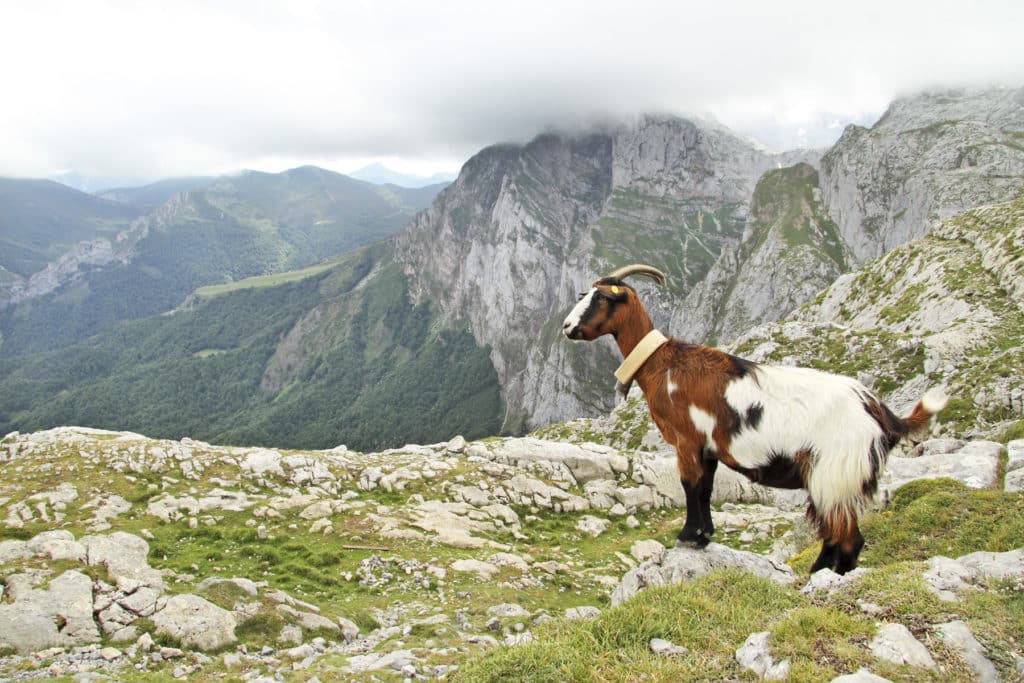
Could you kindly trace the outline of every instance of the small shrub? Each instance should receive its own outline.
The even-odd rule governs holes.
[[[243,621],[236,627],[235,632],[239,640],[243,642],[261,642],[276,641],[285,623],[282,617],[276,612],[268,609],[264,609]]]

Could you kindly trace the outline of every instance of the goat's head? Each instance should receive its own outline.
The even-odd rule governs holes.
[[[642,275],[650,278],[660,285],[664,285],[667,277],[659,270],[648,265],[634,264],[618,269],[609,275],[594,282],[589,292],[582,293],[577,304],[563,322],[563,332],[569,339],[590,341],[606,334],[616,334],[624,326],[634,319],[638,311],[643,313],[643,308],[634,290],[623,282],[624,278],[633,275]]]

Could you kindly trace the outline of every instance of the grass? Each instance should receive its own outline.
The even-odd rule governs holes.
[[[769,647],[775,661],[790,660],[789,681],[823,681],[864,667],[893,681],[959,681],[973,677],[963,662],[932,635],[935,625],[962,618],[985,646],[1003,677],[1012,677],[1016,665],[1011,655],[1024,637],[1024,594],[1018,582],[996,582],[986,591],[968,591],[960,604],[944,603],[928,590],[921,574],[927,566],[920,560],[935,554],[961,555],[980,550],[1004,550],[1024,546],[1024,496],[989,490],[970,490],[955,481],[938,479],[916,482],[897,490],[890,510],[866,518],[863,531],[869,542],[860,564],[872,570],[831,597],[801,595],[796,587],[785,587],[735,571],[719,571],[683,584],[647,589],[622,605],[606,610],[593,622],[553,622],[537,628],[533,644],[498,648],[474,657],[457,671],[453,681],[643,681],[750,680],[753,675],[736,664],[734,653],[750,633],[769,630]],[[876,621],[903,623],[928,646],[940,665],[934,672],[882,662],[872,655],[867,645],[874,636]],[[648,650],[650,638],[662,638],[689,648],[685,656],[661,659]],[[818,549],[815,543],[793,560],[804,573]],[[866,615],[860,606],[870,602],[882,611],[877,617]]]
[[[684,585],[643,592],[623,605],[605,611],[594,621],[580,623],[559,621],[537,627],[533,643],[488,652],[459,669],[453,681],[566,681],[657,680],[692,680],[712,662],[721,666],[751,631],[767,622],[774,612],[792,607],[800,601],[796,593],[766,580],[737,572],[721,571]],[[651,638],[661,638],[677,643],[702,643],[700,650],[692,650],[692,656],[669,662],[657,658],[647,649]]]
[[[936,554],[954,558],[978,550],[1002,552],[1024,547],[1024,495],[994,490],[969,490],[961,483],[947,479],[913,481],[897,490],[888,509],[864,519],[863,532],[868,541],[861,559],[866,566],[883,566],[894,562],[924,560]]]
[[[195,290],[194,296],[203,299],[208,299],[232,292],[244,289],[271,287],[291,282],[295,282],[327,271],[335,267],[344,260],[344,257],[340,257],[301,269],[285,272],[247,278],[229,283],[200,287]]]

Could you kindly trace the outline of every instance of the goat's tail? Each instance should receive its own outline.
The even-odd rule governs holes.
[[[917,403],[910,414],[901,420],[908,433],[916,432],[926,426],[930,418],[944,408],[948,401],[948,396],[940,389],[931,389]]]

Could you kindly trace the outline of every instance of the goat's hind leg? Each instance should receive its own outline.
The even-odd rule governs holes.
[[[821,552],[809,571],[812,573],[828,567],[839,574],[844,574],[856,567],[859,555],[864,544],[864,540],[859,530],[857,516],[850,508],[837,508],[819,519],[813,505],[809,509],[809,515],[819,523],[819,534],[823,541]]]
[[[811,574],[826,568],[831,569],[835,566],[838,552],[838,546],[830,543],[824,539],[820,553],[810,569]]]
[[[853,569],[857,566],[859,555],[864,544],[864,539],[860,532],[856,521],[853,521],[851,530],[838,546],[838,553],[835,570],[839,574],[844,574]]]

